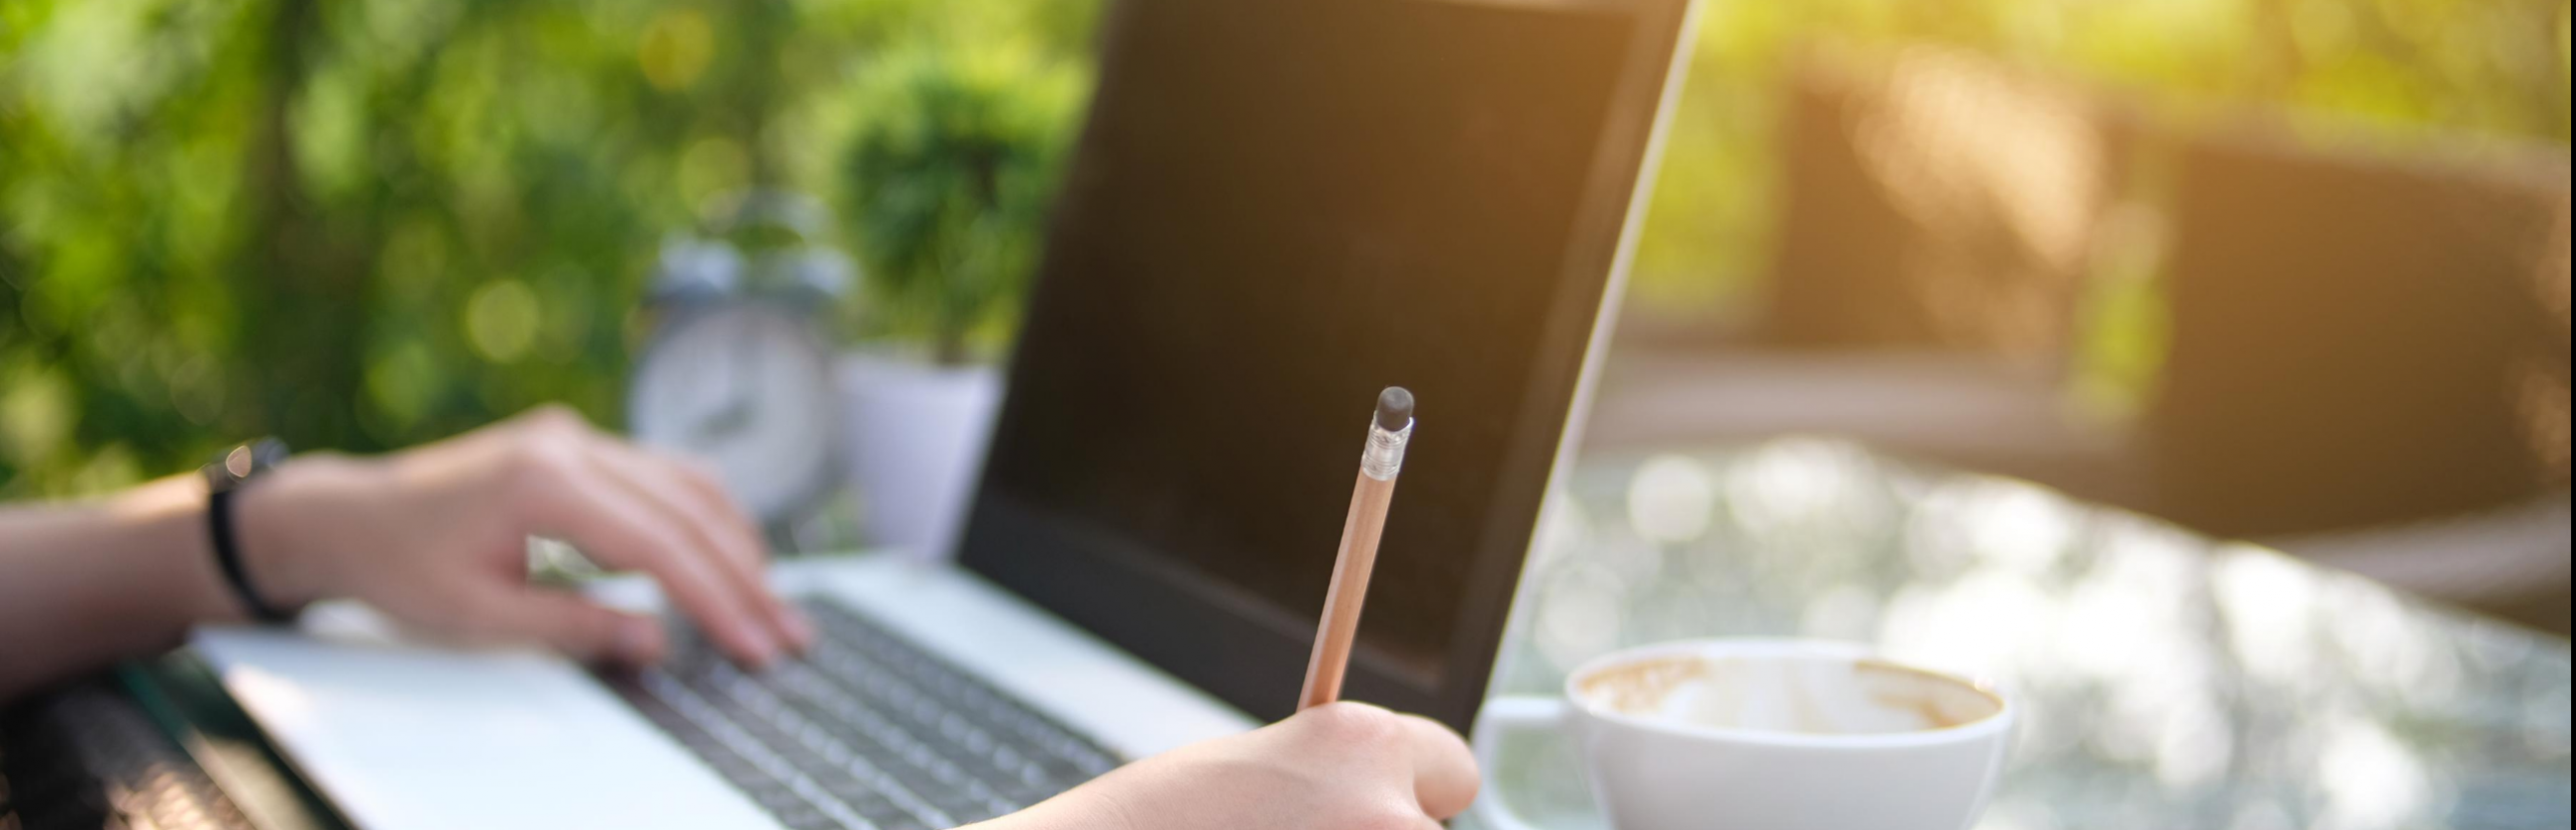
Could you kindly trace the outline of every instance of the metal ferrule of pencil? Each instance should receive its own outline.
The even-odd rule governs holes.
[[[1369,478],[1380,481],[1393,481],[1400,472],[1407,446],[1413,430],[1413,422],[1409,419],[1401,428],[1391,431],[1376,423],[1373,418],[1362,458],[1361,471]]]

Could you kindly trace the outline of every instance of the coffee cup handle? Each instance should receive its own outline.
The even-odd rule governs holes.
[[[1488,785],[1471,806],[1471,813],[1486,830],[1536,830],[1535,826],[1518,817],[1504,801],[1504,795],[1490,783],[1499,767],[1496,756],[1506,733],[1561,729],[1569,711],[1566,701],[1545,697],[1504,697],[1487,700],[1473,729],[1473,750],[1480,767],[1488,777]]]

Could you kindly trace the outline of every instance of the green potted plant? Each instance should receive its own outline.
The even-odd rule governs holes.
[[[851,480],[859,490],[864,524],[875,543],[929,557],[948,554],[1000,393],[1001,377],[989,360],[1013,327],[1044,232],[1044,224],[1087,86],[1083,69],[1007,44],[976,49],[909,48],[872,60],[861,79],[860,121],[841,156],[845,235],[861,260],[867,325],[900,345],[849,354],[842,367]]]

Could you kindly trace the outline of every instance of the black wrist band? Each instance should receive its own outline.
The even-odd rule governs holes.
[[[230,587],[255,619],[267,623],[284,623],[293,621],[301,609],[281,609],[267,602],[252,584],[237,544],[233,518],[233,499],[238,489],[220,489],[209,492],[208,509],[209,536],[215,556]]]
[[[207,515],[208,537],[216,559],[229,586],[255,619],[269,623],[281,623],[293,621],[302,608],[280,608],[266,601],[253,584],[240,551],[233,514],[233,497],[252,480],[283,461],[286,454],[285,446],[272,437],[237,447],[203,469],[208,488]]]

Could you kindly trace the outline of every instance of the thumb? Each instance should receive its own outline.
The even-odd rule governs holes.
[[[477,628],[537,640],[575,658],[586,661],[641,665],[657,662],[667,648],[667,636],[658,622],[647,616],[606,608],[573,593],[534,587],[513,588],[483,605]]]

